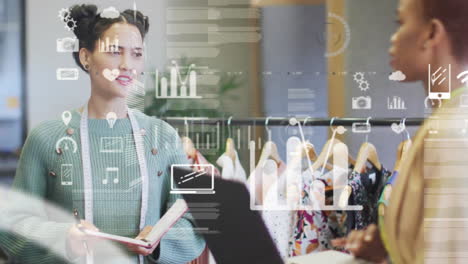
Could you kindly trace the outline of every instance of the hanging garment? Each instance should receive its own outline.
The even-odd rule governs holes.
[[[254,170],[250,175],[248,179],[246,184],[249,191],[250,191],[251,195],[255,199],[254,204],[258,206],[263,206],[263,202],[268,193],[270,188],[278,179],[278,175],[282,175],[286,169],[286,165],[281,159],[278,163],[271,159],[266,160],[258,163]]]
[[[212,165],[197,149],[194,157],[187,156],[190,163],[190,164],[194,165],[191,167],[195,170],[203,170],[209,173],[211,173],[209,167],[203,166],[197,166],[200,165]],[[214,166],[214,176],[220,177],[222,175],[221,174],[218,169]]]
[[[210,251],[209,252],[209,247],[208,249],[207,245],[201,254],[197,259],[193,260],[187,264],[216,264],[216,262],[214,261]]]
[[[288,256],[289,240],[291,236],[293,223],[294,211],[289,210],[287,201],[286,192],[287,188],[286,187],[287,176],[285,171],[278,177],[277,175],[278,171],[276,162],[272,160],[267,160],[264,167],[267,172],[272,178],[276,176],[276,180],[267,191],[263,201],[263,205],[262,216],[266,226],[282,258],[287,260]],[[274,167],[274,171],[270,170]]]
[[[398,171],[394,171],[391,176],[388,180],[381,194],[380,198],[378,202],[378,224],[382,240],[384,244],[388,243],[385,241],[387,241],[385,229],[385,212],[387,208],[389,205],[389,201],[391,194],[393,186],[398,176]]]
[[[216,163],[222,168],[221,178],[225,179],[234,180],[242,182],[246,182],[246,173],[239,160],[238,156],[237,151],[234,150],[235,158],[234,160],[225,153],[219,157]]]
[[[350,175],[348,184],[351,188],[351,194],[348,203],[350,205],[359,205],[363,206],[363,210],[357,211],[347,211],[347,224],[348,232],[354,229],[362,229],[373,223],[377,223],[377,202],[385,184],[390,176],[391,172],[387,171],[382,165],[381,171],[374,167],[373,167],[365,173],[360,173],[352,171]]]
[[[328,222],[328,227],[331,234],[332,239],[338,238],[346,236],[348,232],[347,219],[347,211],[337,210],[329,210],[325,212]],[[325,195],[325,205],[334,205],[334,193],[333,186],[334,175],[338,175],[340,177],[347,177],[351,173],[354,168],[351,164],[348,169],[344,169],[337,167],[334,168],[334,170],[329,172],[322,175],[321,176],[319,172],[315,172],[316,179],[320,180],[325,183],[326,190]],[[332,248],[335,250],[341,250],[341,248]]]
[[[343,236],[347,230],[346,221],[346,213],[342,211],[328,211],[320,210],[321,205],[333,205],[333,196],[328,195],[324,190],[328,187],[333,187],[333,179],[335,174],[338,177],[343,176],[347,176],[352,169],[352,167],[348,169],[336,168],[334,170],[321,174],[318,170],[313,173],[314,177],[310,176],[313,175],[307,169],[303,174],[303,185],[302,201],[303,205],[313,208],[313,210],[300,210],[296,212],[293,234],[290,244],[289,256],[298,256],[331,249],[338,250],[342,250],[331,246],[331,240]]]

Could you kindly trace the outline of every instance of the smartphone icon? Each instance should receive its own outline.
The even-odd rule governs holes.
[[[429,95],[429,99],[450,99],[451,89],[451,64],[448,65],[448,67],[441,67],[435,68],[433,69],[429,63],[428,67],[428,71]],[[446,92],[434,92],[431,90],[435,87],[433,86],[444,86],[448,87],[448,91]]]
[[[62,164],[61,167],[61,184],[67,186],[73,185],[72,184],[72,178],[73,165],[71,164]]]

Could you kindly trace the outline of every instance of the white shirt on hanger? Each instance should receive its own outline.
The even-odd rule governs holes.
[[[238,155],[236,150],[235,153],[235,161],[231,158],[225,153],[218,158],[216,163],[222,168],[222,171],[221,176],[223,179],[234,180],[242,182],[246,182],[246,173],[239,160]]]
[[[271,185],[267,193],[264,197],[263,205],[265,209],[262,212],[262,217],[277,248],[282,258],[287,260],[288,256],[289,242],[293,229],[294,211],[287,209],[286,192],[286,176],[284,171],[275,183]],[[281,208],[284,210],[277,210]],[[274,161],[270,160],[275,164]]]

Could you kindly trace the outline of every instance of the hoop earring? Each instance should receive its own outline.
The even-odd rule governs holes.
[[[84,66],[85,70],[88,71],[89,71],[89,65],[87,64],[85,65]]]

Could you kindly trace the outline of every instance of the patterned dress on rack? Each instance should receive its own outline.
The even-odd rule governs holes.
[[[347,211],[347,224],[348,232],[354,229],[363,229],[372,223],[376,224],[378,215],[377,208],[378,200],[386,182],[391,175],[391,172],[382,167],[381,170],[373,167],[365,173],[352,172],[349,177],[349,185],[352,191],[348,203],[350,205],[362,205],[364,210],[358,211]]]
[[[300,210],[296,212],[296,216],[294,228],[289,249],[289,256],[299,256],[330,249],[334,249],[330,242],[333,239],[338,237],[345,223],[343,219],[343,214],[335,211],[323,211],[316,205],[325,204],[330,204],[330,199],[326,197],[324,201],[320,199],[325,193],[324,187],[329,186],[333,181],[333,170],[322,175],[319,171],[314,171],[314,178],[308,169],[303,174],[302,204],[314,208],[314,210]],[[348,174],[348,170],[341,170],[339,169],[335,172]]]

